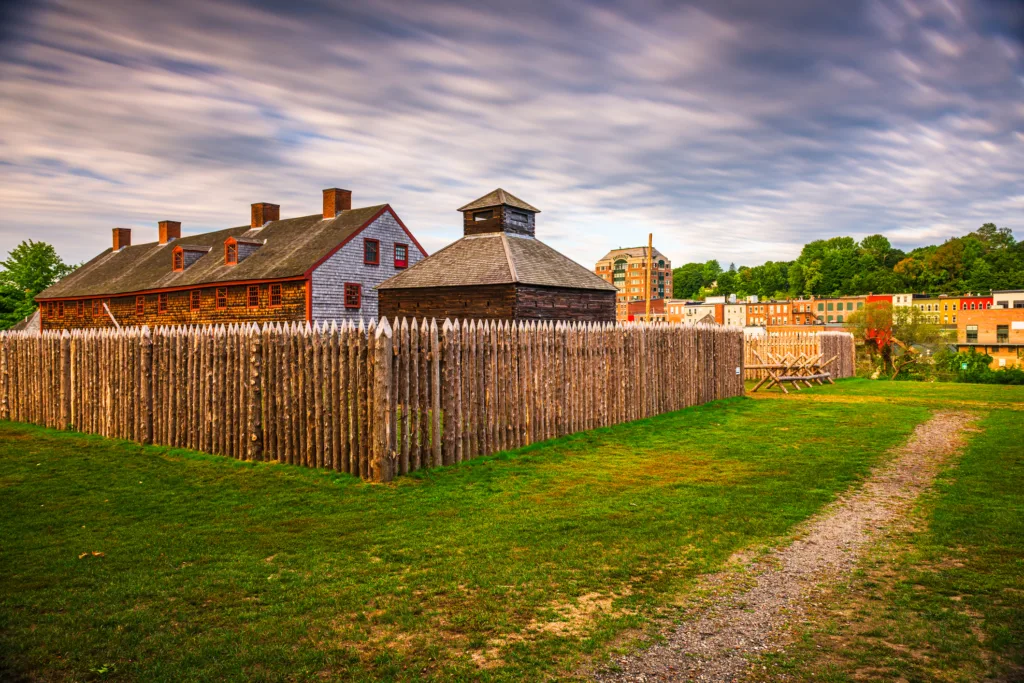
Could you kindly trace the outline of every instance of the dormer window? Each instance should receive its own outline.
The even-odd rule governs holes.
[[[233,238],[229,238],[225,243],[225,265],[237,265],[238,261],[238,246],[237,241]]]
[[[473,215],[473,219],[477,222],[489,220],[493,217],[494,213],[492,209],[487,210],[474,212]]]
[[[172,270],[175,272],[180,272],[184,270],[184,253],[180,246],[177,246],[172,252]]]

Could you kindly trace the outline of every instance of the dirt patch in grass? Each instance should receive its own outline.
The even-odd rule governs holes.
[[[929,486],[945,462],[964,447],[964,434],[974,418],[963,412],[940,412],[927,422],[918,426],[910,440],[896,451],[895,458],[872,474],[862,487],[840,499],[810,520],[792,545],[771,554],[748,570],[755,584],[750,589],[719,594],[721,583],[735,581],[735,575],[726,571],[706,578],[703,589],[714,596],[708,607],[667,635],[666,642],[638,655],[617,659],[615,669],[596,676],[603,681],[647,681],[697,677],[701,680],[730,680],[749,670],[749,659],[778,648],[788,634],[791,621],[802,617],[809,597],[820,582],[832,582],[851,571],[865,547],[882,531],[905,515],[916,498]]]

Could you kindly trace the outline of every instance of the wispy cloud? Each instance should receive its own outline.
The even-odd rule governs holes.
[[[70,260],[85,260],[107,244],[110,226],[130,226],[153,238],[157,219],[180,219],[186,232],[246,223],[251,201],[280,202],[285,216],[316,212],[322,186],[350,187],[357,203],[390,202],[431,251],[459,235],[458,206],[500,185],[542,208],[538,235],[585,264],[609,248],[641,241],[653,229],[660,249],[677,262],[715,258],[742,263],[793,257],[806,240],[833,235],[887,233],[902,247],[942,239],[989,222],[1024,229],[1024,50],[1019,39],[1024,24],[1014,5],[950,0],[872,0],[854,3],[702,1],[668,10],[662,3],[485,2],[243,3],[222,1],[147,3],[58,1],[37,5],[11,23],[0,52],[0,251],[27,237],[48,239]]]

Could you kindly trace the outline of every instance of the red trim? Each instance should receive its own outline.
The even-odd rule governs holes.
[[[179,245],[172,250],[172,272],[182,272],[184,268],[183,248]]]
[[[343,286],[343,305],[346,310],[361,310],[361,283],[356,283],[346,282]],[[348,287],[355,287],[358,301],[356,305],[354,306],[349,305],[348,300]]]
[[[135,309],[135,315],[145,315],[145,295],[140,295],[136,296]]]
[[[412,242],[420,251],[425,259],[429,255],[423,248],[394,211],[389,204],[383,207],[351,235],[332,249],[324,256],[313,264],[304,274],[304,277],[310,277],[313,271],[334,254],[363,231],[367,227],[379,218],[386,211],[390,213]]]
[[[153,289],[149,290],[139,290],[120,293],[105,293],[101,295],[59,297],[49,298],[36,298],[37,301],[44,302],[50,301],[55,302],[82,299],[87,300],[98,299],[103,300],[140,295],[151,295],[163,292],[175,292],[199,288],[203,289],[236,286],[245,286],[251,284],[267,284],[273,282],[293,282],[307,279],[307,275],[301,275],[282,278],[240,280],[221,282],[209,282],[179,286]]]
[[[363,252],[364,265],[380,265],[380,240],[375,238],[364,238]],[[376,253],[376,261],[369,261],[366,256],[367,246],[370,242],[376,245],[375,255]]]
[[[280,284],[278,283],[268,285],[268,307],[273,308],[279,307],[283,305],[283,292]],[[278,299],[276,304],[274,303],[274,299],[275,287]]]
[[[246,291],[246,304],[248,309],[258,309],[260,305],[259,285],[248,285]],[[255,291],[256,301],[255,306],[252,302],[252,296]]]
[[[160,293],[157,295],[158,301],[158,314],[166,314],[168,309],[168,293]]]
[[[60,301],[57,305],[57,318],[63,318],[65,313],[64,306],[64,301]]]
[[[394,267],[397,268],[403,269],[408,267],[408,252],[409,248],[408,244],[395,242],[394,245]],[[405,259],[399,259],[397,254],[399,246],[405,249]]]
[[[312,282],[311,277],[307,277],[306,282],[306,322],[312,322]]]
[[[225,310],[227,307],[227,287],[217,287],[215,293],[215,310]],[[223,291],[223,305],[221,305],[221,291]]]
[[[201,289],[194,289],[189,291],[189,298],[190,312],[193,312],[201,310]]]

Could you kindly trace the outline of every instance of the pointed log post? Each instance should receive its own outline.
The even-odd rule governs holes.
[[[249,330],[249,380],[247,420],[248,436],[248,460],[253,461],[263,461],[263,455],[262,380],[262,347],[261,332],[258,326],[254,323]]]
[[[60,335],[60,421],[59,428],[63,430],[71,429],[71,352],[70,333],[65,328]]]
[[[388,482],[393,478],[396,470],[395,436],[392,429],[394,406],[392,400],[392,377],[393,334],[392,327],[386,318],[382,318],[373,336],[373,351],[375,355],[373,386],[374,397],[373,404],[373,418],[371,426],[372,437],[372,456],[370,464],[370,480],[376,482]]]
[[[143,326],[140,339],[141,372],[140,398],[141,404],[140,414],[141,420],[139,432],[141,444],[152,444],[153,412],[152,389],[152,340],[150,331],[148,326]]]

